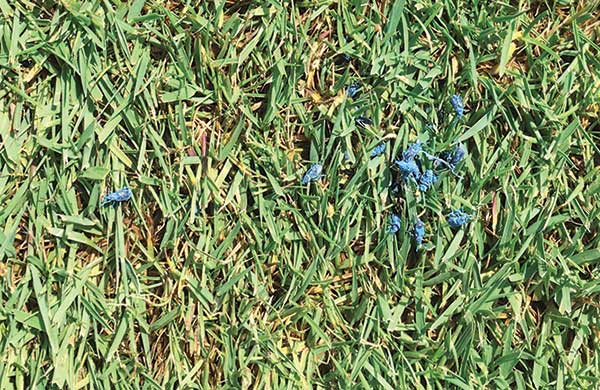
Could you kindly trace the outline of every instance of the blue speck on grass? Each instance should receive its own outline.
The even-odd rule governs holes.
[[[313,164],[308,170],[303,177],[301,181],[301,185],[305,185],[312,181],[319,179],[321,175],[322,169],[322,165],[318,164]]]
[[[391,214],[388,228],[388,232],[392,234],[396,234],[401,228],[401,218],[396,214]]]
[[[420,176],[419,181],[419,187],[420,191],[425,192],[437,182],[438,178],[438,176],[431,170],[427,170]]]
[[[448,225],[452,228],[456,229],[468,223],[472,218],[472,216],[464,212],[462,208],[458,209],[454,209],[449,213],[447,217]]]
[[[464,107],[461,96],[457,95],[453,95],[450,99],[450,102],[456,114],[458,119],[461,119],[464,115]]]
[[[413,234],[413,238],[414,238],[417,245],[417,246],[421,246],[424,238],[425,232],[425,224],[419,219],[418,218],[414,225]]]
[[[132,195],[130,188],[126,186],[114,192],[107,194],[103,199],[101,206],[105,206],[109,204],[114,204],[127,201],[131,199]]]
[[[387,145],[386,143],[381,143],[376,146],[373,149],[370,154],[370,158],[374,158],[379,156],[385,153]]]

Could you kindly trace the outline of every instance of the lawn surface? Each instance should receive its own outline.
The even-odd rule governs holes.
[[[600,121],[600,6],[598,1],[363,0],[357,1],[278,1],[79,0],[0,0],[0,389],[541,389],[552,388],[591,389],[600,387]],[[441,171],[434,187],[423,193],[409,178],[393,190],[398,173],[392,162],[417,139],[434,155],[462,144],[468,153],[455,172]],[[105,194],[129,185],[133,198],[113,206],[100,206]],[[447,213],[461,207],[474,218],[459,229],[449,228]],[[323,164],[322,176],[304,186],[299,182],[313,163]],[[422,246],[416,247],[411,230],[418,217],[426,224]],[[459,121],[448,99],[461,95],[466,109]],[[388,232],[392,212],[403,220],[398,234]],[[372,148],[387,141],[385,154],[370,159]],[[361,90],[352,98],[346,88],[355,81]],[[372,126],[354,122],[358,115],[373,120]],[[422,169],[436,167],[429,159],[421,158]]]

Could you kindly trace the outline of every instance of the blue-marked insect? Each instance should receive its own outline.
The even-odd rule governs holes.
[[[130,200],[132,196],[132,193],[129,187],[126,186],[114,192],[108,194],[104,196],[101,206],[105,206],[109,204],[116,204],[120,202],[124,202]]]
[[[466,154],[466,150],[463,145],[459,143],[455,147],[453,151],[450,155],[446,160],[453,168],[461,161],[463,160]]]
[[[417,246],[421,246],[422,244],[425,233],[425,225],[419,218],[415,223],[413,232],[413,236],[417,245]]]
[[[407,161],[403,159],[401,160],[397,160],[393,162],[398,168],[400,172],[401,176],[404,180],[412,179],[416,181],[420,176],[420,171],[418,166],[414,160]]]
[[[354,82],[348,86],[346,90],[347,94],[350,98],[354,98],[359,92],[361,88],[359,83],[358,82]]]
[[[426,152],[423,152],[428,159],[434,161],[436,167],[437,166],[441,165],[446,167],[456,176],[460,179],[463,178],[455,171],[456,165],[462,161],[466,155],[467,151],[462,144],[457,144],[453,151],[444,151],[440,153],[439,157],[430,154]]]
[[[321,177],[322,167],[323,169],[322,165],[318,164],[313,164],[308,170],[303,177],[301,181],[301,185],[305,185],[312,181],[317,180]]]
[[[458,228],[464,225],[469,222],[472,218],[472,216],[464,212],[463,208],[453,210],[449,213],[447,217],[448,225],[452,228]]]
[[[359,116],[355,118],[355,123],[358,127],[365,128],[373,124],[373,121],[369,118],[363,116]]]
[[[437,182],[438,178],[438,176],[431,170],[426,170],[421,176],[419,179],[419,187],[420,191],[425,192]]]
[[[387,144],[385,143],[381,143],[376,146],[373,149],[370,154],[370,158],[374,158],[379,156],[386,152],[385,151],[387,146]]]
[[[387,230],[392,234],[396,234],[401,228],[401,219],[398,215],[394,214],[393,213],[390,217],[389,225]]]
[[[423,143],[421,141],[417,141],[414,143],[409,145],[407,149],[402,153],[403,157],[403,160],[407,161],[411,161],[415,159],[422,150]]]
[[[464,114],[464,106],[462,100],[462,98],[458,95],[454,95],[450,97],[450,102],[456,114],[458,119],[462,118]]]

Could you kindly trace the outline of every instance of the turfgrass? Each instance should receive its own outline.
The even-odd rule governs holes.
[[[169,388],[340,389],[469,389],[598,388],[600,373],[599,325],[600,261],[600,135],[598,115],[600,100],[600,29],[598,1],[294,1],[114,1],[0,1],[0,376],[0,389],[92,388],[153,389]],[[397,198],[391,192],[391,160],[418,138],[437,151],[462,142],[469,152],[460,169],[463,180],[446,173],[426,196],[405,185]],[[133,199],[116,207],[100,207],[103,195],[127,185],[132,188]],[[474,215],[473,221],[457,231],[447,227],[446,213],[460,206]],[[427,224],[422,248],[417,251],[407,228],[418,216]],[[312,163],[322,163],[324,178],[303,187],[299,181]],[[461,94],[466,108],[463,120],[454,122],[449,96]],[[394,236],[385,231],[392,211],[403,218],[402,230]],[[384,155],[370,160],[370,152],[382,139],[390,142]],[[347,97],[344,88],[357,80],[363,88],[353,99]],[[356,126],[355,116],[372,118],[374,126]]]

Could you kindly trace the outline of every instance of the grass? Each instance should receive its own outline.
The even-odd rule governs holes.
[[[539,389],[548,388],[589,389],[599,387],[600,207],[600,25],[598,1],[335,1],[151,1],[0,1],[0,389],[185,389]],[[430,150],[441,151],[462,141],[469,153],[460,170],[463,180],[446,173],[426,196],[404,185],[398,198],[390,192],[390,161],[416,139],[426,140]],[[132,187],[133,199],[116,207],[100,207],[102,196],[126,185]],[[474,220],[459,230],[449,229],[445,215],[460,206],[474,215]],[[427,224],[423,247],[416,251],[408,229],[417,216]],[[324,178],[305,187],[299,182],[311,163],[322,163]],[[464,97],[465,118],[454,122],[448,98],[456,93]],[[402,215],[402,230],[393,236],[385,231],[392,211]],[[383,139],[389,141],[385,155],[369,160],[370,151]],[[362,92],[353,99],[345,97],[345,87],[358,80]],[[375,125],[362,128],[353,122],[359,114],[373,119]]]

